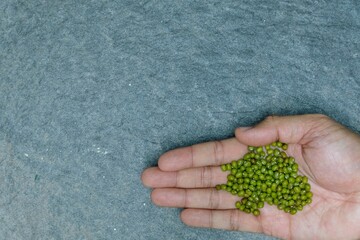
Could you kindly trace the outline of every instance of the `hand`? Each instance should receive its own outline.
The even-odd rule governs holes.
[[[186,208],[181,214],[181,218],[184,223],[191,226],[257,232],[285,239],[356,239],[360,237],[360,136],[354,133],[325,116],[321,115],[302,115],[283,117],[269,117],[258,125],[254,127],[238,128],[235,133],[236,138],[200,144],[170,151],[161,156],[158,163],[158,167],[150,168],[144,171],[142,178],[143,184],[154,189],[151,195],[152,201],[159,206]],[[274,206],[265,205],[259,217],[244,213],[235,208],[235,203],[239,198],[224,191],[217,191],[213,188],[218,184],[225,183],[227,174],[220,170],[219,165],[241,158],[247,151],[247,146],[258,146],[268,144],[277,140],[288,143],[289,147],[287,151],[288,155],[293,156],[299,165],[299,174],[308,176],[313,192],[313,202],[295,215],[291,215],[279,210]]]

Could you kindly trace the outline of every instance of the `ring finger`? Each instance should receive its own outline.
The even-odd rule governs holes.
[[[156,189],[152,192],[151,197],[153,202],[157,205],[167,207],[185,208],[214,209],[235,209],[235,202],[240,198],[223,191],[218,191],[213,188],[211,189],[187,189],[165,188],[160,189]]]

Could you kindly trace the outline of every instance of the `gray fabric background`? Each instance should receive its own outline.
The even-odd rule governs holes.
[[[116,1],[104,0],[92,1],[0,0],[0,239],[249,239],[272,239],[264,235],[185,227],[178,218],[180,210],[159,208],[151,204],[149,197],[150,190],[143,187],[140,181],[140,174],[145,168],[156,165],[158,157],[168,150],[205,141],[231,137],[235,127],[254,124],[271,114],[283,115],[307,113],[324,113],[356,131],[360,131],[360,2],[356,0],[336,1],[311,0],[287,1],[233,1]]]

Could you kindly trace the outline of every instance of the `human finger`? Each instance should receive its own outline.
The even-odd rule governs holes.
[[[180,216],[182,221],[187,225],[195,227],[214,228],[220,229],[241,231],[256,232],[261,233],[262,231],[261,222],[260,224],[259,218],[249,214],[244,213],[236,209],[230,210],[216,210],[194,209],[187,209],[182,212]]]
[[[247,152],[247,146],[241,143],[234,138],[224,140],[208,142],[187,147],[176,149],[168,152],[161,156],[158,163],[160,169],[164,171],[177,171],[183,169],[195,167],[210,166],[217,166],[230,161],[238,159]]]
[[[321,127],[324,122],[330,122],[328,117],[320,114],[306,114],[308,115],[286,116],[272,116],[268,117],[263,121],[259,124],[253,127],[238,128],[235,132],[236,138],[242,143],[253,146],[259,146],[268,144],[275,141],[278,141],[295,144],[306,144],[310,139],[306,137],[312,135],[315,131]]]
[[[227,180],[227,173],[221,171],[220,167],[204,167],[184,169],[179,171],[162,171],[157,167],[153,167],[145,170],[142,175],[142,181],[144,185],[149,187],[156,188],[172,187],[181,188],[205,188],[214,187],[218,184],[225,183]]]
[[[151,195],[152,201],[157,205],[165,207],[189,208],[210,209],[235,209],[235,202],[240,198],[223,191],[219,191],[213,188],[201,189],[190,189],[168,188],[158,188],[153,191]]]

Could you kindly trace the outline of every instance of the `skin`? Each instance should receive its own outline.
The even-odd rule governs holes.
[[[298,115],[300,116],[269,117],[256,126],[236,129],[235,138],[195,145],[170,151],[161,156],[157,167],[146,169],[141,176],[144,185],[154,189],[151,194],[152,201],[158,206],[184,208],[181,214],[181,221],[190,226],[256,232],[285,239],[360,239],[360,136],[329,118],[323,115]],[[214,190],[215,185],[226,182],[227,173],[220,170],[219,165],[241,158],[247,151],[247,146],[260,146],[268,144],[277,140],[289,143],[288,155],[293,156],[299,165],[299,174],[308,176],[314,196],[312,204],[306,206],[294,216],[278,210],[275,206],[265,205],[258,217],[236,210],[234,204],[240,199],[224,191],[218,191]]]

